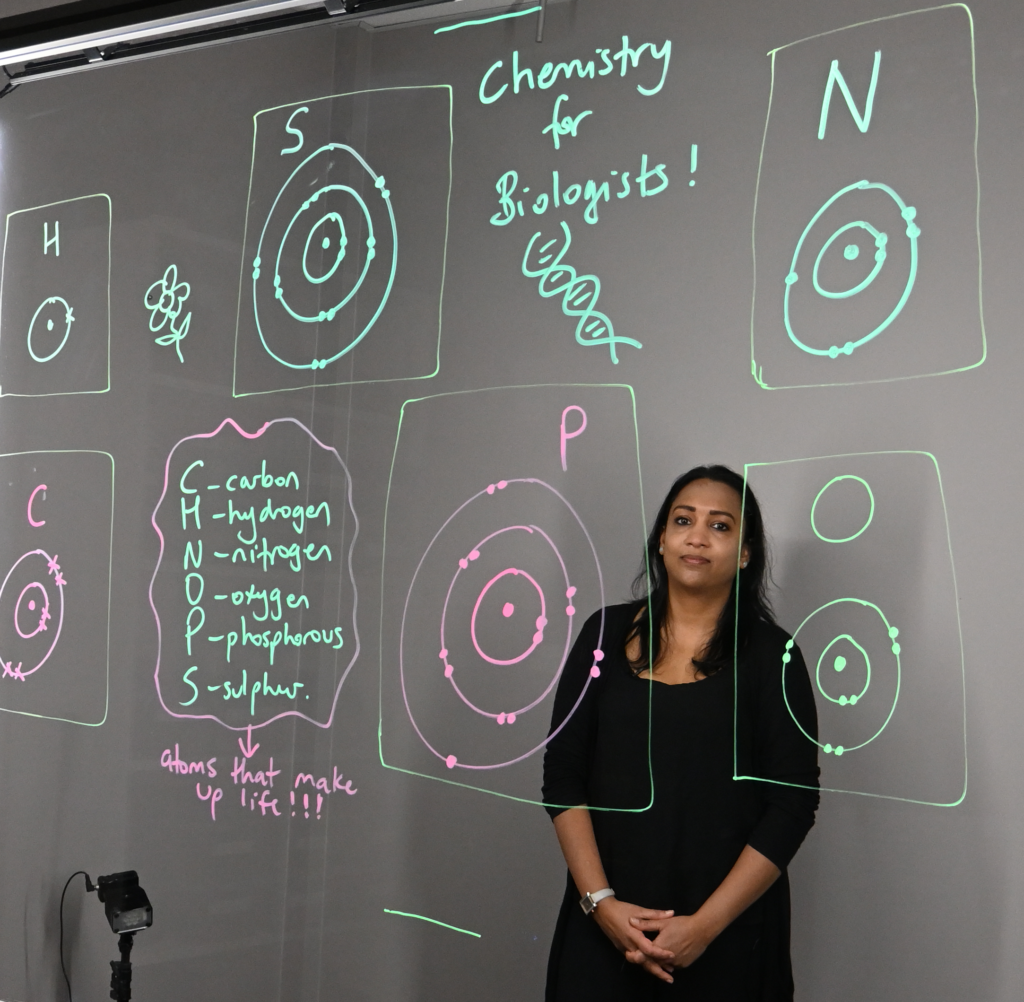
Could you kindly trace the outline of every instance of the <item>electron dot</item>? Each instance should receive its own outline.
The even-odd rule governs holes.
[[[600,668],[596,664],[591,667],[590,672],[591,677],[596,678],[600,676],[601,672]]]
[[[853,695],[849,697],[849,701],[850,705],[855,705],[857,702],[859,697],[857,695]]]
[[[330,239],[325,236],[322,241],[322,248],[326,250],[330,245]]]
[[[604,659],[605,655],[603,651],[599,649],[595,649],[593,652],[594,659],[598,662]]]
[[[791,638],[787,640],[785,647],[787,651],[791,649],[794,645],[794,640]]]
[[[784,664],[788,663],[792,660],[792,656],[788,651],[782,655],[782,660]]]
[[[894,655],[899,655],[901,651],[901,645],[897,642],[892,643],[892,651]]]
[[[835,747],[834,752],[837,756],[841,756],[843,754],[844,750],[843,746],[839,745]]]
[[[845,695],[841,695],[838,701],[840,705],[847,705],[848,700]]]
[[[540,616],[536,619],[535,623],[537,630],[543,630],[548,622],[545,616]]]
[[[47,324],[47,329],[52,332],[54,324],[52,319],[48,319]]]
[[[826,754],[830,753],[832,752],[832,748],[831,744],[827,743],[824,746],[824,750]]]
[[[534,644],[540,644],[543,640],[543,631],[537,631],[533,636],[532,640]]]
[[[507,486],[508,482],[504,480],[502,480],[497,483],[497,487],[499,490],[503,489]]]
[[[847,663],[845,656],[839,655],[835,657],[833,668],[834,666],[835,671],[839,672],[843,671]]]
[[[573,585],[566,592],[566,597],[570,599],[576,594],[577,590]]]
[[[28,604],[28,608],[31,610],[35,610],[35,602],[34,600],[30,600]]]
[[[891,639],[895,639],[898,636],[899,632],[898,628],[894,627],[889,627],[888,634]]]
[[[512,616],[515,608],[513,603],[507,602],[503,605],[502,613],[505,618],[508,618]]]
[[[502,712],[503,713],[498,714],[496,718],[496,722],[500,725],[504,724],[506,720],[506,713]]]
[[[844,256],[846,259],[851,261],[856,259],[859,255],[860,249],[858,245],[854,244],[848,244],[844,250]]]
[[[516,716],[515,713],[509,713],[507,717],[507,722],[510,724],[514,724],[516,720]]]
[[[445,669],[444,673],[446,678],[451,678],[454,670],[452,664],[445,663]]]
[[[455,755],[448,755],[445,761],[447,768],[452,769],[456,765],[457,759]]]
[[[566,607],[566,615],[572,617],[575,613],[575,608],[571,604]]]

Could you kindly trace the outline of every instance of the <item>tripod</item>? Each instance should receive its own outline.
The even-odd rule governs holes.
[[[119,938],[118,945],[121,957],[120,961],[111,961],[110,965],[112,969],[110,998],[118,1002],[130,1002],[131,996],[131,979],[132,975],[130,958],[135,932],[130,933],[122,933]]]

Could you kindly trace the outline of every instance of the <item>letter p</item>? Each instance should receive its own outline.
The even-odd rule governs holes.
[[[583,408],[576,405],[570,405],[563,410],[560,425],[560,449],[561,463],[563,471],[567,471],[567,461],[566,448],[567,442],[580,436],[587,427],[587,417]],[[578,428],[571,432],[567,430],[566,420],[569,413],[574,411],[578,412],[581,418],[581,422]]]

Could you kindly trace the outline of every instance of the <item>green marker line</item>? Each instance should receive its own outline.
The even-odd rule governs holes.
[[[514,11],[486,18],[466,21],[451,25],[443,26],[435,29],[434,34],[446,32],[469,26],[486,24],[506,19],[524,16],[541,10],[541,4],[521,11]]]
[[[420,915],[384,908],[383,911],[388,914],[396,915],[421,920],[430,923],[470,936],[477,938],[482,938],[481,934],[454,926],[435,919]]]

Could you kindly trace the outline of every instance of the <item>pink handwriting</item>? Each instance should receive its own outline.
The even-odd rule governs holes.
[[[562,412],[560,427],[560,449],[561,463],[563,471],[567,471],[567,460],[566,449],[567,441],[579,437],[587,427],[587,415],[583,408],[577,405],[569,405]],[[567,431],[566,420],[569,413],[574,411],[578,412],[581,418],[581,424],[576,430],[571,432]]]
[[[33,517],[33,502],[37,494],[41,491],[45,491],[49,488],[44,484],[39,484],[32,492],[29,498],[27,509],[27,515],[30,525],[34,527],[40,527],[46,524],[45,520],[35,520]]]

